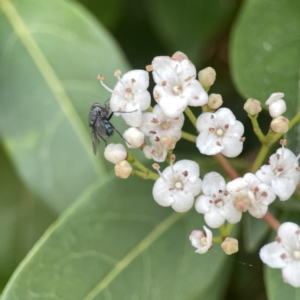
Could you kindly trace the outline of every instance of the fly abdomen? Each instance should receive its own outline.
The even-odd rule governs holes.
[[[110,123],[109,121],[105,120],[103,120],[104,125],[106,129],[106,134],[108,137],[112,135],[113,133],[113,128]]]

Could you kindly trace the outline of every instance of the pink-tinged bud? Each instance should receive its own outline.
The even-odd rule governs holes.
[[[117,177],[125,179],[129,177],[132,171],[132,168],[130,164],[125,160],[123,160],[115,165],[115,173]]]
[[[286,118],[281,116],[272,120],[272,121],[270,125],[271,130],[276,133],[286,133],[289,129],[289,120]]]
[[[189,59],[188,58],[183,52],[178,51],[176,52],[172,55],[172,58],[175,60],[181,61],[185,59]]]
[[[123,136],[126,141],[128,148],[138,148],[142,146],[145,142],[144,138],[144,134],[138,129],[134,127],[131,127],[124,132]]]
[[[127,152],[125,148],[122,144],[112,144],[114,143],[110,144],[105,148],[104,155],[104,157],[109,161],[114,164],[116,164],[123,160],[125,160],[127,157]]]
[[[238,252],[239,249],[238,244],[238,240],[237,240],[233,238],[228,237],[222,242],[221,246],[226,255],[230,255],[234,253]]]
[[[246,195],[242,194],[238,195],[233,199],[233,204],[236,210],[242,212],[246,212],[250,204],[250,200],[249,199]]]
[[[249,98],[244,105],[244,109],[248,114],[252,116],[256,115],[261,112],[262,108],[260,102],[258,100],[251,98]]]
[[[215,110],[219,108],[223,103],[222,96],[219,94],[210,94],[208,99],[208,103],[207,104],[210,109]]]
[[[173,150],[175,148],[177,140],[177,138],[173,136],[168,135],[166,136],[165,136],[160,140],[161,144],[162,145],[164,149],[169,150]]]
[[[208,91],[210,87],[214,84],[216,77],[216,73],[214,69],[210,67],[208,67],[198,72],[198,79],[201,84],[205,90],[206,91]]]

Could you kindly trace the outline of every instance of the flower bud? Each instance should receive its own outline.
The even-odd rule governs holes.
[[[198,79],[201,84],[206,91],[208,91],[210,87],[214,84],[216,77],[216,73],[214,69],[210,67],[208,67],[204,69],[200,71],[199,71],[198,75]]]
[[[256,115],[261,112],[262,108],[260,102],[258,100],[251,98],[249,98],[244,105],[244,109],[248,114],[252,116]]]
[[[273,119],[270,125],[271,130],[276,133],[286,133],[289,129],[289,120],[287,118],[280,116],[274,119]]]
[[[138,129],[134,127],[131,127],[124,132],[123,136],[126,141],[128,148],[138,148],[144,144],[144,134]]]
[[[122,161],[121,161],[115,165],[115,173],[117,177],[125,179],[129,177],[132,171],[132,168],[130,164],[125,160],[124,160]]]
[[[233,200],[233,204],[236,210],[242,212],[246,212],[250,204],[250,201],[246,194],[238,194]]]
[[[286,110],[286,104],[284,100],[282,99],[280,99],[274,102],[269,105],[269,112],[272,117],[275,118],[282,115]]]
[[[286,110],[286,104],[284,100],[282,99],[284,96],[284,94],[280,92],[278,92],[270,95],[266,102],[266,105],[269,105],[269,112],[272,117],[275,118],[282,115]]]
[[[239,248],[238,247],[238,240],[237,240],[233,238],[228,237],[222,242],[221,246],[226,255],[230,255],[234,253],[238,252]]]
[[[175,60],[181,61],[185,59],[189,59],[188,58],[183,52],[178,51],[176,52],[172,55],[172,58]]]
[[[177,140],[177,138],[173,136],[168,135],[166,136],[165,136],[160,140],[162,145],[164,149],[169,150],[173,150],[175,148]]]
[[[219,108],[223,103],[222,96],[219,94],[210,94],[208,99],[208,103],[207,104],[210,109],[215,110]]]
[[[109,161],[114,164],[116,164],[123,160],[125,160],[127,157],[127,152],[125,148],[122,144],[112,144],[114,143],[110,144],[105,148],[104,155],[104,157]]]

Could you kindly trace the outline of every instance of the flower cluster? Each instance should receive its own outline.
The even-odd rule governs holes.
[[[220,106],[224,103],[221,95],[207,93],[217,77],[215,71],[209,67],[199,72],[196,79],[196,68],[184,53],[176,52],[172,57],[162,56],[155,57],[146,70],[135,70],[128,72],[121,77],[121,71],[114,72],[119,81],[112,91],[103,82],[103,76],[99,77],[103,86],[111,92],[110,106],[116,116],[121,115],[130,127],[122,134],[129,148],[140,148],[146,157],[157,162],[169,162],[168,166],[162,171],[157,163],[152,166],[158,171],[158,176],[142,165],[120,144],[110,144],[105,148],[105,158],[115,164],[116,175],[123,179],[135,175],[156,180],[153,187],[153,198],[160,206],[169,207],[180,213],[186,212],[194,206],[196,211],[204,216],[205,223],[211,228],[222,228],[221,238],[222,242],[221,246],[225,253],[229,255],[238,252],[238,241],[228,236],[227,227],[239,222],[245,212],[256,218],[264,218],[268,212],[268,207],[278,197],[280,201],[287,201],[294,192],[300,180],[298,157],[286,147],[283,139],[281,143],[282,147],[269,157],[269,163],[260,167],[262,160],[256,168],[240,177],[234,175],[229,183],[217,172],[208,172],[201,180],[199,164],[192,160],[184,159],[175,162],[174,150],[178,141],[183,138],[193,141],[201,154],[235,157],[242,153],[244,140],[244,125],[238,121],[230,109]],[[282,268],[284,280],[294,286],[300,286],[299,264],[300,260],[300,230],[297,224],[286,223],[280,226],[276,241],[262,248],[260,254],[262,260],[271,267]],[[266,101],[272,119],[269,132],[266,136],[261,133],[256,119],[262,108],[259,101],[251,98],[245,104],[244,108],[252,122],[258,137],[265,144],[270,136],[273,140],[274,135],[285,133],[289,128],[289,120],[282,116],[286,109],[283,93],[273,93]],[[212,248],[214,239],[211,230],[203,225],[204,231],[193,230],[189,238],[197,253],[203,254]],[[181,131],[185,120],[184,111],[199,133],[197,137]],[[149,85],[149,74],[151,70],[155,84],[153,96],[156,106],[150,107],[150,94],[147,89]],[[202,107],[202,112],[196,117],[187,106]],[[131,165],[138,168],[134,170]]]

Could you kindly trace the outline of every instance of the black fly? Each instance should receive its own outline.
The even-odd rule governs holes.
[[[96,156],[99,144],[99,137],[104,141],[107,146],[107,144],[106,139],[112,135],[115,130],[125,141],[126,141],[120,133],[109,121],[113,115],[114,111],[109,114],[109,109],[110,111],[109,105],[105,104],[104,106],[98,103],[94,103],[91,108],[90,114],[89,119],[90,117],[90,121],[89,125],[92,129],[92,137],[93,151]],[[127,113],[125,112],[119,112],[118,110],[118,113]]]

